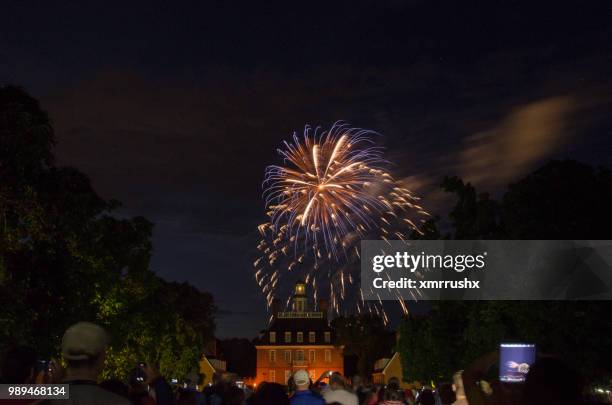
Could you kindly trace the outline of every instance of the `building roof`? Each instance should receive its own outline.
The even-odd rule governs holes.
[[[399,352],[395,352],[391,358],[386,358],[380,359],[376,362],[374,367],[376,373],[386,373],[387,370],[390,365],[395,361],[399,361]]]
[[[279,308],[273,308],[274,312],[272,322],[260,338],[254,342],[258,345],[282,345],[286,346],[305,345],[333,345],[336,343],[334,333],[328,322],[325,310],[319,311],[310,311],[306,294],[306,284],[299,280],[295,285],[292,300],[292,310],[287,312],[281,312]],[[291,332],[291,338],[290,342],[285,342],[285,332]],[[303,337],[302,342],[297,342],[297,332],[303,332]],[[270,332],[276,332],[276,338],[274,342],[270,342]],[[314,342],[310,341],[309,331],[316,333]],[[330,341],[325,341],[325,332],[330,332]],[[302,305],[295,305],[297,303]]]
[[[272,322],[269,328],[264,331],[263,336],[255,343],[262,345],[318,345],[326,345],[335,344],[335,334],[325,318],[275,318]],[[285,332],[292,332],[291,342],[285,342],[284,335]],[[303,342],[297,343],[297,332],[303,332]],[[330,332],[331,341],[325,343],[324,336],[324,332]],[[276,332],[276,337],[275,342],[270,342],[270,332]],[[310,342],[309,336],[309,332],[315,332],[315,342]]]

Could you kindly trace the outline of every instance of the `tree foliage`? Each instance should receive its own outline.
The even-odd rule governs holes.
[[[344,345],[344,354],[356,356],[358,360],[357,368],[360,375],[369,375],[373,370],[373,366],[376,360],[385,357],[390,357],[390,352],[394,342],[394,334],[386,330],[385,324],[381,318],[373,315],[365,314],[343,316],[333,319],[332,324],[335,331],[337,340],[339,344]]]
[[[119,219],[112,215],[120,203],[102,199],[94,190],[87,176],[72,167],[56,167],[52,149],[56,142],[52,123],[37,101],[18,87],[0,87],[0,348],[15,343],[34,345],[46,357],[58,354],[61,336],[66,328],[77,321],[88,320],[104,325],[112,335],[113,341],[109,351],[106,377],[123,377],[141,360],[159,363],[161,371],[178,378],[196,369],[203,343],[212,337],[214,330],[214,305],[211,296],[186,284],[168,283],[158,278],[148,267],[152,251],[151,239],[153,224],[142,217]]]
[[[255,347],[255,343],[245,338],[232,338],[220,340],[218,344],[226,362],[227,369],[243,377],[255,377],[256,375],[257,352]]]
[[[454,372],[466,367],[477,358],[496,349],[501,341],[527,341],[536,343],[540,352],[559,355],[593,381],[611,375],[609,356],[601,356],[612,351],[612,309],[608,301],[586,302],[573,302],[480,301],[476,302],[436,302],[427,317],[410,316],[401,324],[398,348],[401,353],[405,380],[449,380]],[[446,177],[440,186],[447,192],[455,194],[457,202],[449,215],[451,233],[443,236],[437,229],[437,218],[427,224],[426,239],[607,239],[612,228],[612,174],[602,167],[597,169],[572,160],[552,161],[508,187],[497,201],[485,193],[478,193],[474,186],[456,177]]]
[[[409,381],[450,381],[453,373],[467,367],[478,358],[497,349],[501,342],[535,342],[541,354],[560,356],[566,362],[581,371],[583,375],[593,381],[610,375],[608,352],[612,352],[612,344],[609,338],[612,333],[612,325],[607,305],[597,302],[544,302],[512,301],[440,301],[426,317],[411,316],[403,321],[399,328],[400,334],[398,349],[402,355],[404,378]]]
[[[510,184],[499,200],[492,199],[488,193],[478,193],[474,186],[456,177],[446,177],[441,185],[444,191],[455,194],[457,201],[449,216],[453,233],[448,237],[455,239],[606,239],[612,226],[612,216],[609,211],[612,204],[612,173],[604,168],[597,168],[572,160],[554,160],[515,183]]]

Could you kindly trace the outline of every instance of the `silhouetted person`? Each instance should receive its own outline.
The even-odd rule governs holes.
[[[380,404],[387,405],[403,405],[405,404],[402,393],[399,390],[391,389],[384,390]]]
[[[196,405],[196,401],[195,394],[197,394],[193,391],[187,390],[181,390],[179,393],[178,398],[176,402],[176,405]]]
[[[354,375],[351,380],[351,385],[353,392],[357,395],[359,403],[359,404],[363,404],[365,400],[368,393],[368,390],[366,390],[364,382],[361,377],[362,376],[356,375]]]
[[[225,395],[223,399],[224,401],[224,405],[243,405],[245,400],[245,395],[244,391],[235,385],[232,385],[228,390]]]
[[[336,372],[331,375],[329,379],[329,389],[324,392],[323,397],[327,403],[337,402],[343,405],[357,405],[359,404],[357,395],[347,389],[343,376],[339,373]]]
[[[189,391],[194,393],[194,401],[195,405],[207,405],[207,402],[206,395],[198,390],[196,384],[190,379],[185,379],[184,383],[185,385],[183,391]]]
[[[395,404],[399,403],[404,404],[405,402],[405,394],[401,389],[399,380],[395,377],[391,377],[381,393],[381,401],[385,404]]]
[[[155,405],[155,402],[148,392],[147,385],[143,377],[144,372],[138,367],[132,370],[128,377],[129,391],[129,398],[134,405]]]
[[[24,384],[33,383],[35,378],[35,370],[37,362],[37,354],[32,348],[24,346],[18,346],[7,350],[2,361],[0,372],[0,381],[3,383]]]
[[[456,401],[456,396],[451,384],[447,383],[443,383],[445,384],[441,384],[437,391],[438,395],[439,395],[441,404],[444,405],[449,405]]]
[[[256,390],[249,399],[248,404],[251,405],[267,405],[271,404],[286,405],[290,405],[289,399],[287,395],[283,386],[279,384],[275,383],[268,383],[264,382],[259,385]]]
[[[121,381],[117,379],[109,379],[102,381],[99,385],[100,387],[108,391],[129,399],[129,390],[128,386]]]
[[[552,358],[543,358],[538,360],[531,366],[524,385],[523,394],[523,400],[526,405],[546,404],[565,405],[577,405],[582,404],[582,391],[583,387],[582,380],[577,372],[558,359]]]
[[[0,369],[0,383],[11,384],[29,384],[34,383],[36,377],[35,373],[37,362],[37,354],[32,348],[24,346],[19,346],[9,349],[5,354]],[[34,403],[36,400],[26,400],[0,399],[0,404],[13,405]]]
[[[416,402],[417,405],[435,405],[435,398],[431,390],[425,389],[418,396]]]

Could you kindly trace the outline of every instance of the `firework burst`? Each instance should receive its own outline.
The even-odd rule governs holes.
[[[283,287],[293,285],[285,280],[301,279],[311,285],[315,301],[321,290],[337,313],[345,302],[355,302],[357,311],[375,312],[386,318],[381,303],[365,302],[360,288],[348,288],[358,282],[359,242],[363,239],[407,239],[406,232],[420,232],[417,225],[427,213],[417,203],[417,199],[388,173],[389,163],[383,158],[383,149],[374,144],[374,132],[349,126],[339,121],[326,132],[306,126],[302,138],[294,133],[292,142],[284,142],[284,148],[277,150],[283,158],[283,165],[269,166],[266,170],[264,184],[264,197],[269,221],[258,227],[262,238],[258,246],[262,254],[255,262],[256,278],[270,305],[273,298],[281,298]]]

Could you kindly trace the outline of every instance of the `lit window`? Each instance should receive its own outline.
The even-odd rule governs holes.
[[[303,332],[297,332],[297,342],[299,343],[303,343]]]
[[[315,350],[309,350],[309,361],[312,363],[316,362],[315,361]]]
[[[326,363],[330,363],[331,361],[331,350],[327,349],[325,351],[325,361]]]
[[[269,350],[269,362],[273,363],[276,362],[276,350]]]
[[[269,372],[269,382],[276,382],[275,379],[275,371],[274,369],[270,369]]]
[[[296,353],[296,361],[304,361],[304,351],[302,350],[297,350]]]
[[[325,332],[324,333],[324,339],[325,343],[330,343],[331,341],[331,332],[327,331]]]
[[[285,343],[290,343],[291,341],[291,332],[285,332]]]
[[[284,353],[284,358],[285,362],[291,363],[291,350],[285,350]]]
[[[311,343],[315,343],[316,337],[316,333],[314,331],[310,331],[312,332],[309,332],[309,342]]]
[[[276,332],[270,332],[269,335],[269,339],[270,343],[276,343]]]

